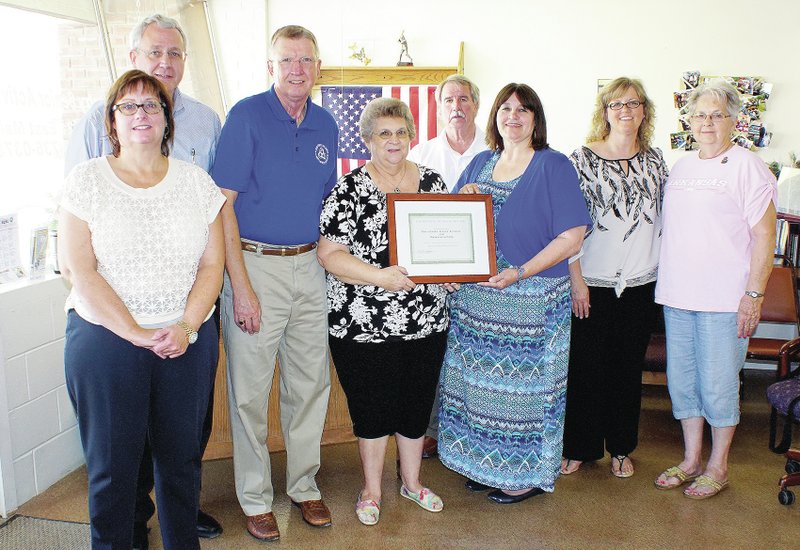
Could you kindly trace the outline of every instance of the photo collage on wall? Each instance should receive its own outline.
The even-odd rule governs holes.
[[[772,84],[765,82],[761,77],[743,76],[715,76],[703,75],[698,71],[688,71],[683,73],[681,80],[683,89],[673,94],[675,108],[678,109],[678,121],[680,131],[670,134],[671,149],[693,150],[698,148],[696,143],[691,134],[686,106],[689,95],[699,84],[712,79],[721,78],[733,84],[742,95],[742,107],[738,115],[733,140],[736,144],[747,149],[752,150],[767,147],[771,140],[772,136],[761,119],[761,115],[766,109],[766,105],[772,90]]]

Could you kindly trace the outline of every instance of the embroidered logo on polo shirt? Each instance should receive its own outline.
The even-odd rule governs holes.
[[[318,161],[322,164],[327,164],[329,156],[329,152],[327,148],[324,144],[317,144],[315,150],[315,155]]]

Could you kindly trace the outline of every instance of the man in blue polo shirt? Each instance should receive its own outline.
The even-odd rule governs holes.
[[[303,27],[291,25],[277,30],[272,38],[268,69],[275,85],[268,91],[242,100],[231,109],[221,134],[212,175],[228,199],[221,211],[226,243],[226,272],[222,298],[222,325],[227,358],[236,491],[251,535],[259,540],[276,540],[280,535],[272,510],[273,496],[267,438],[267,410],[276,357],[280,360],[280,390],[281,420],[287,454],[287,493],[307,523],[321,528],[331,524],[330,512],[322,500],[315,479],[320,463],[320,444],[327,407],[330,385],[327,345],[326,289],[324,275],[315,251],[322,201],[336,184],[336,148],[338,133],[335,121],[324,109],[312,103],[309,96],[320,71],[319,52],[315,36]]]
[[[131,32],[129,57],[133,66],[155,77],[164,84],[173,97],[174,141],[171,150],[171,157],[198,165],[206,171],[210,170],[221,129],[219,117],[211,108],[181,92],[178,88],[184,74],[186,54],[186,35],[176,20],[159,14],[155,14],[142,20]],[[69,172],[74,166],[89,159],[112,154],[112,147],[105,128],[105,100],[96,102],[84,117],[75,125],[66,153],[65,171]],[[145,550],[149,547],[147,522],[156,510],[150,496],[154,485],[153,468],[149,445],[146,444],[140,469],[134,517],[133,550]],[[213,538],[223,533],[220,524],[210,515],[198,509],[198,537]],[[212,385],[207,414],[203,428],[201,446],[204,453],[212,430],[214,389]]]

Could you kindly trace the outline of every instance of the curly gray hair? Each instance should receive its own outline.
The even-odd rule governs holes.
[[[408,106],[403,102],[397,99],[388,97],[384,97],[374,99],[367,104],[363,110],[359,120],[359,132],[362,139],[366,142],[372,137],[377,119],[384,117],[393,118],[404,118],[411,141],[416,137],[416,131],[412,114]]]
[[[687,112],[690,116],[695,113],[697,103],[702,96],[709,95],[713,97],[722,104],[726,105],[727,113],[735,120],[742,105],[741,96],[735,87],[724,79],[713,79],[703,83],[693,90],[689,96],[687,102]]]

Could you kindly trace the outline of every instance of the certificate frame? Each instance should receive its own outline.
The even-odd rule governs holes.
[[[389,255],[391,265],[399,265],[407,269],[409,278],[416,283],[473,282],[486,281],[497,273],[492,205],[491,194],[388,193],[387,198],[387,212]]]

